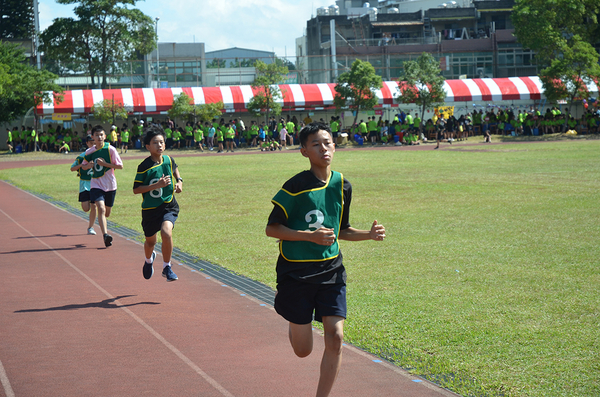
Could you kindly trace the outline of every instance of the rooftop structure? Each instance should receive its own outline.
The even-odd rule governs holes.
[[[306,83],[334,82],[337,75],[348,68],[355,59],[368,60],[385,80],[395,80],[401,78],[403,72],[402,63],[417,58],[422,52],[427,52],[439,59],[443,76],[448,79],[525,76],[536,75],[538,71],[533,52],[522,48],[513,34],[514,29],[510,17],[515,0],[484,0],[478,1],[462,0],[443,3],[439,0],[397,1],[390,0],[374,3],[377,7],[355,0],[339,0],[334,6],[317,9],[317,15],[308,21],[305,36],[297,40],[296,56]]]

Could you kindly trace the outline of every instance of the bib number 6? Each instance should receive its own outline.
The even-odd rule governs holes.
[[[314,228],[314,230],[316,230],[322,227],[324,220],[324,215],[321,211],[317,210],[312,210],[305,215],[305,220],[308,224],[309,230]],[[315,222],[311,223],[313,219],[313,215],[315,219]]]
[[[149,192],[150,196],[154,198],[160,198],[162,195],[162,188],[157,188],[159,189],[155,189]],[[151,185],[158,182],[159,180],[159,178],[154,178],[156,179],[151,180],[149,184]]]
[[[93,168],[97,171],[95,172],[100,172],[102,171],[104,167],[103,166],[98,164],[98,159],[95,159],[94,162],[94,166]]]

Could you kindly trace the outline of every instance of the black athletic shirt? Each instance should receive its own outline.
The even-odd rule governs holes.
[[[281,254],[279,256],[276,269],[278,283],[284,282],[286,278],[290,277],[297,280],[313,284],[341,284],[346,282],[346,273],[342,261],[342,254],[340,249],[339,255],[331,260],[311,262],[289,262],[283,258]],[[282,187],[291,193],[296,193],[307,190],[323,187],[325,183],[314,176],[312,172],[308,171],[304,171],[289,179]],[[352,193],[352,188],[350,182],[344,178],[343,181],[343,194],[344,200],[343,211],[340,230],[350,227],[349,220],[349,211]],[[281,224],[287,227],[287,219],[283,210],[277,205],[275,205],[268,219],[268,225],[275,224]]]

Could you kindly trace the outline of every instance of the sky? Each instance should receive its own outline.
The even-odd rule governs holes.
[[[275,52],[277,56],[295,56],[295,40],[303,35],[308,20],[315,15],[317,8],[334,4],[335,0],[199,0],[146,0],[137,2],[135,6],[153,19],[159,16],[158,29],[159,42],[193,43],[204,42],[206,52],[236,47]],[[73,11],[74,5],[62,5],[53,0],[39,0],[40,27],[42,31],[52,24],[54,18],[67,17],[74,17]],[[293,63],[296,59],[290,59]]]

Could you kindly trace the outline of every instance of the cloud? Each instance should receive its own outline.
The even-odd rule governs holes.
[[[303,35],[307,20],[315,14],[318,7],[334,4],[335,0],[317,0],[310,2],[299,0],[233,0],[209,1],[167,0],[167,7],[164,0],[137,1],[135,6],[151,18],[160,17],[158,25],[159,41],[183,43],[200,42],[205,43],[207,51],[211,51],[235,47],[269,51],[275,51],[278,56],[295,57],[295,39]],[[41,30],[47,28],[56,17],[73,17],[73,5],[61,5],[52,0],[40,0],[39,6]]]
[[[190,2],[183,0],[171,0],[168,8],[158,7],[159,2],[155,0],[147,0],[145,5],[138,3],[140,9],[150,15],[148,9],[160,10],[159,40],[171,42],[192,42],[195,36],[196,42],[204,42],[208,51],[237,47],[276,52],[278,56],[283,56],[285,52],[289,56],[295,55],[295,39],[303,34],[307,21],[318,7],[335,2],[331,0],[327,1],[322,0],[312,3],[300,0],[230,0],[215,2],[204,2],[198,7],[190,7]]]
[[[55,0],[38,0],[38,8],[39,14],[40,30],[42,31],[52,24],[53,20],[57,18],[66,18],[70,17],[74,18],[75,16],[73,12],[73,5],[61,5],[56,3]]]

